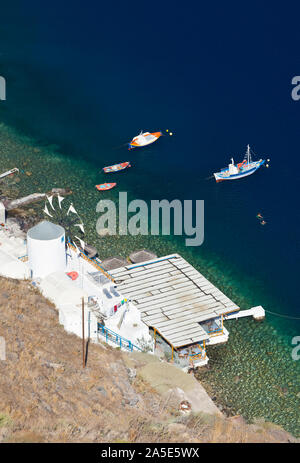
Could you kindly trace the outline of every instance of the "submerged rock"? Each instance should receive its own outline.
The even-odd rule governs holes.
[[[51,192],[55,194],[66,195],[72,194],[72,190],[68,188],[67,189],[63,188],[52,188]]]
[[[34,193],[24,197],[13,200],[5,200],[4,203],[5,208],[9,211],[17,208],[24,205],[29,204],[33,202],[38,201],[45,198],[45,193]]]

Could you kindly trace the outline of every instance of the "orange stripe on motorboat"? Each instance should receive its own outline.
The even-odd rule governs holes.
[[[162,134],[161,132],[155,132],[150,134],[158,138],[163,135]]]

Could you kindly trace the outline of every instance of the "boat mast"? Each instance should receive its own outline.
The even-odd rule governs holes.
[[[251,161],[252,162],[250,149],[250,145],[248,143],[247,148],[247,153],[246,151],[247,160],[248,165]]]

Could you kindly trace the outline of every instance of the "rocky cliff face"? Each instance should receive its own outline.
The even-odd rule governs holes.
[[[166,376],[158,375],[161,364],[159,360],[148,354],[126,354],[104,345],[88,344],[86,369],[82,367],[81,339],[66,333],[58,321],[58,314],[54,306],[39,294],[28,281],[22,282],[0,278],[0,335],[6,340],[6,360],[0,360],[0,442],[288,442],[296,439],[278,427],[261,421],[251,425],[246,424],[242,417],[226,418],[216,410],[213,404],[211,408],[203,409],[201,404],[205,403],[205,391],[198,402],[192,403],[193,412],[189,410],[195,379],[175,369]]]

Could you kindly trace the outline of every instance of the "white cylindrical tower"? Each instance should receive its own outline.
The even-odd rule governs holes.
[[[63,227],[60,226],[47,221],[42,221],[37,225],[30,229],[27,234],[27,246],[28,260],[32,278],[42,278],[54,272],[61,271],[65,272],[66,266],[65,232]]]

